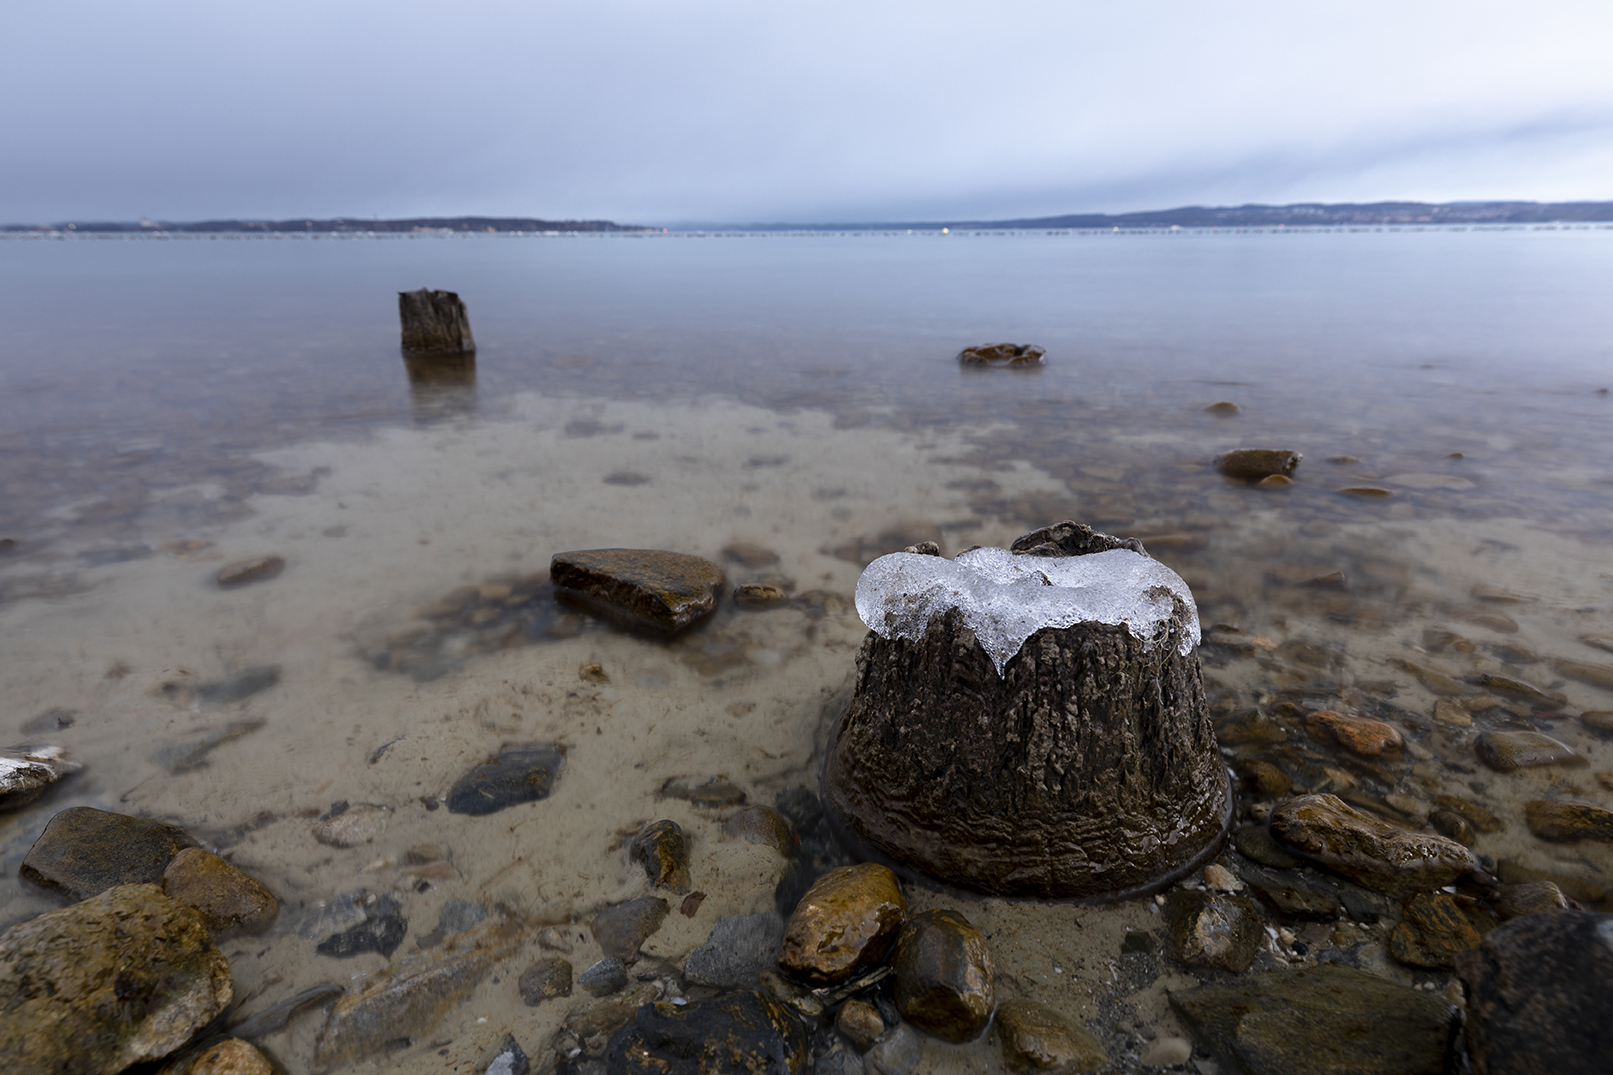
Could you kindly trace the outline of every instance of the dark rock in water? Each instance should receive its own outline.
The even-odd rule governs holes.
[[[623,959],[608,955],[581,973],[576,980],[577,985],[594,997],[603,997],[618,992],[626,986],[628,980]]]
[[[1337,889],[1321,879],[1297,870],[1274,871],[1245,866],[1238,871],[1241,879],[1262,896],[1282,915],[1289,917],[1326,920],[1338,918],[1341,908],[1341,902]]]
[[[691,780],[682,778],[669,778],[660,789],[660,795],[688,801],[698,807],[713,808],[743,804],[746,799],[745,791],[722,776],[716,776],[698,784]]]
[[[1568,745],[1538,732],[1521,731],[1487,731],[1480,734],[1475,742],[1475,750],[1479,759],[1491,768],[1501,772],[1509,772],[1520,768],[1558,765],[1566,767],[1582,767],[1588,764],[1585,758],[1575,753]]]
[[[79,764],[68,759],[66,752],[57,746],[38,745],[23,747],[9,751],[0,751],[0,812],[16,809],[34,802],[50,787],[66,776],[82,768]]]
[[[558,957],[543,957],[522,973],[517,984],[520,994],[526,1006],[535,1006],[546,1000],[570,996],[572,992],[573,978],[573,969],[568,960]]]
[[[591,929],[604,954],[629,962],[637,959],[642,943],[658,929],[669,912],[669,906],[666,900],[655,897],[642,897],[625,903],[605,908],[596,914],[591,924]]]
[[[228,961],[210,940],[206,926],[195,909],[166,897],[154,884],[119,885],[67,908],[42,914],[0,933],[0,1053],[8,1072],[118,1072],[134,1063],[155,1060],[175,1051],[228,1007],[234,993]]]
[[[854,998],[845,1002],[835,1017],[835,1027],[859,1052],[865,1052],[885,1033],[886,1025],[876,1005]]]
[[[632,859],[642,864],[652,887],[667,888],[678,894],[689,893],[690,887],[688,840],[680,826],[672,820],[660,820],[647,826],[630,841],[629,850]]]
[[[286,563],[279,555],[231,562],[220,569],[217,575],[217,584],[222,588],[233,588],[275,578],[283,572]]]
[[[552,557],[550,573],[558,597],[620,626],[660,636],[673,636],[713,614],[724,579],[721,567],[700,557],[660,550],[603,549],[566,552]]]
[[[54,815],[21,863],[18,874],[25,880],[81,901],[117,885],[160,882],[167,866],[180,849],[197,845],[182,829],[153,820],[136,818],[86,807],[72,807]]]
[[[436,928],[418,940],[416,945],[423,949],[434,947],[449,937],[471,930],[482,923],[487,917],[487,910],[479,904],[456,899],[448,902],[441,910]]]
[[[1479,677],[1479,682],[1485,687],[1492,691],[1518,698],[1537,707],[1552,707],[1566,704],[1567,698],[1562,692],[1544,689],[1522,680],[1511,677],[1494,674],[1484,674]]]
[[[734,542],[722,548],[722,554],[725,558],[750,568],[758,568],[770,566],[779,562],[779,555],[771,549],[751,542]]]
[[[498,1053],[484,1071],[482,1075],[529,1075],[531,1069],[529,1059],[513,1036],[507,1033]]]
[[[937,909],[922,912],[906,920],[898,936],[893,959],[895,1000],[902,1017],[910,1024],[945,1041],[959,1043],[977,1038],[987,1026],[996,1006],[993,963],[984,937],[964,916],[954,911]]]
[[[216,748],[245,737],[264,727],[267,722],[264,718],[250,718],[231,722],[220,728],[159,748],[152,756],[152,760],[174,775],[190,772],[209,765],[209,756]]]
[[[1465,1033],[1474,1071],[1480,1075],[1600,1075],[1608,1070],[1613,1037],[1613,973],[1613,916],[1580,911],[1564,911],[1517,918],[1492,931],[1477,948],[1459,955],[1455,967],[1467,990],[1469,1016]]]
[[[1216,735],[1219,743],[1227,745],[1272,745],[1287,742],[1289,732],[1279,721],[1256,708],[1250,708],[1233,714],[1220,720],[1216,727]]]
[[[1171,933],[1171,954],[1178,962],[1191,967],[1217,967],[1235,972],[1246,971],[1258,953],[1263,933],[1264,921],[1257,905],[1246,897],[1231,895],[1216,895],[1196,890],[1175,890],[1167,899],[1164,911]]]
[[[1606,842],[1613,841],[1613,812],[1595,804],[1578,800],[1534,800],[1526,803],[1525,809],[1528,826],[1535,835],[1543,839],[1559,842],[1572,842],[1588,839]]]
[[[1100,1070],[1108,1064],[1108,1057],[1101,1043],[1086,1031],[1069,1023],[1063,1016],[1046,1006],[1026,1000],[1012,1000],[1001,1003],[996,1016],[996,1032],[1001,1043],[1004,1067],[1013,1072],[1082,1075]]]
[[[865,1070],[873,1075],[916,1075],[923,1060],[923,1043],[918,1034],[904,1023],[897,1023],[864,1056]]]
[[[344,994],[346,988],[334,983],[326,983],[302,991],[262,1011],[247,1017],[233,1016],[230,1031],[238,1037],[249,1040],[255,1040],[284,1028],[294,1016],[312,1007],[326,1003]]]
[[[693,983],[727,989],[753,988],[763,972],[772,968],[777,963],[784,931],[784,923],[778,915],[769,912],[720,918],[712,929],[706,941],[691,952],[684,966],[684,976]]]
[[[181,849],[168,864],[162,876],[162,886],[167,896],[194,907],[201,913],[211,934],[220,936],[236,930],[256,932],[267,928],[279,914],[279,904],[271,892],[252,876],[199,847]]]
[[[253,667],[223,679],[200,684],[195,689],[195,697],[204,703],[221,705],[234,703],[273,687],[281,679],[281,665],[267,665]]]
[[[1441,809],[1430,812],[1428,820],[1430,825],[1441,834],[1471,848],[1477,840],[1475,828],[1467,818],[1453,811]]]
[[[320,954],[344,959],[365,952],[376,952],[389,958],[401,943],[407,933],[408,923],[397,900],[391,896],[379,896],[366,910],[366,921],[344,931],[331,935],[317,945],[316,951]]]
[[[833,985],[881,962],[893,946],[908,909],[894,873],[882,865],[866,863],[832,869],[819,878],[801,898],[786,927],[779,964],[786,973],[817,985]]]
[[[1451,1039],[1458,1024],[1459,1009],[1441,996],[1404,987],[1342,964],[1328,965],[1235,978],[1170,995],[1172,1006],[1230,1069],[1253,1075],[1364,1075],[1444,1075]]]
[[[397,294],[401,327],[401,345],[404,351],[415,354],[472,354],[476,349],[465,305],[456,292],[439,290],[422,289]]]
[[[1283,802],[1271,813],[1271,833],[1283,844],[1302,853],[1331,870],[1376,891],[1398,898],[1442,887],[1476,867],[1473,852],[1458,843],[1438,835],[1416,832],[1357,810],[1332,794],[1304,795]]]
[[[1216,468],[1224,475],[1243,480],[1256,481],[1274,475],[1290,476],[1303,457],[1299,453],[1287,450],[1263,449],[1237,449],[1217,457],[1215,461]]]
[[[1613,666],[1560,659],[1553,661],[1553,666],[1560,674],[1609,690],[1613,690]]]
[[[1487,927],[1494,926],[1494,917],[1476,910],[1473,901],[1440,892],[1418,894],[1405,904],[1401,922],[1392,930],[1388,940],[1388,951],[1397,962],[1412,966],[1439,969],[1452,967],[1458,954],[1477,945],[1481,939],[1480,922]]]
[[[1237,404],[1230,401],[1219,401],[1204,408],[1205,412],[1220,415],[1234,415],[1240,412],[1240,408]]]
[[[1309,714],[1306,719],[1307,730],[1314,736],[1325,741],[1331,741],[1359,756],[1391,760],[1399,756],[1404,746],[1403,737],[1394,727],[1382,721],[1361,717],[1355,717],[1329,710],[1321,710]]]
[[[1044,348],[1036,345],[999,344],[983,345],[964,348],[958,355],[959,362],[965,366],[992,367],[1034,367],[1044,363],[1046,353]]]
[[[1256,862],[1277,869],[1292,869],[1302,865],[1302,860],[1279,846],[1264,825],[1251,825],[1236,830],[1233,835],[1233,843],[1239,853]]]
[[[1153,954],[1159,947],[1157,938],[1150,932],[1127,928],[1123,936],[1120,950],[1122,954]]]
[[[810,1037],[802,1020],[783,1004],[754,992],[743,992],[678,1006],[666,1002],[643,1005],[625,1031],[609,1044],[605,1069],[613,1075],[803,1075],[810,1070]]]
[[[1551,881],[1530,881],[1501,885],[1495,905],[1496,913],[1504,920],[1538,913],[1571,909],[1571,903],[1558,886]]]
[[[450,812],[475,816],[484,816],[517,804],[541,800],[550,794],[564,762],[564,751],[556,746],[543,743],[504,747],[496,757],[478,766],[460,778],[446,796]]]
[[[737,812],[724,823],[723,833],[730,838],[772,847],[787,857],[794,852],[795,835],[789,823],[782,814],[770,807],[754,804]]]

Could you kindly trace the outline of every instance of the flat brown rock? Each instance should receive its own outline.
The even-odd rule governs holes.
[[[1108,1064],[1108,1057],[1100,1042],[1081,1028],[1073,1026],[1058,1013],[1031,1000],[1004,1001],[999,1007],[995,1023],[1002,1050],[1004,1066],[1010,1071],[1040,1075],[1083,1075],[1100,1070]]]
[[[966,366],[982,366],[999,367],[1008,366],[1021,367],[1041,365],[1045,359],[1045,349],[1036,345],[999,344],[983,345],[964,348],[958,355],[959,362]]]
[[[559,553],[552,558],[550,573],[558,597],[627,629],[662,636],[677,634],[713,614],[725,578],[719,565],[700,557],[662,550],[598,549]]]
[[[1567,745],[1553,738],[1537,732],[1520,730],[1516,731],[1487,731],[1480,734],[1475,742],[1475,751],[1480,760],[1491,768],[1501,772],[1509,772],[1521,768],[1548,766],[1582,767],[1588,764],[1585,758],[1577,754]]]
[[[1531,831],[1540,838],[1558,842],[1571,842],[1588,839],[1613,843],[1613,812],[1593,803],[1577,800],[1532,800],[1525,804],[1526,820]]]
[[[253,877],[200,847],[179,850],[165,870],[162,879],[163,889],[168,896],[196,908],[201,914],[210,932],[216,936],[238,929],[254,932],[264,929],[273,922],[279,912],[279,905],[272,893]]]
[[[180,849],[194,845],[194,841],[180,829],[155,820],[133,817],[85,807],[72,807],[54,815],[21,864],[18,874],[24,879],[79,901],[118,885],[159,882],[167,866]]]
[[[1298,851],[1322,865],[1366,887],[1398,899],[1442,887],[1476,867],[1474,854],[1460,843],[1435,834],[1416,832],[1357,810],[1331,794],[1299,796],[1277,805],[1270,819],[1271,832],[1283,845]]]
[[[1321,710],[1308,715],[1306,719],[1307,730],[1313,735],[1334,742],[1355,754],[1366,757],[1397,756],[1405,745],[1401,734],[1392,726],[1380,720],[1351,716],[1331,710]]]
[[[1445,969],[1452,967],[1458,954],[1479,944],[1482,938],[1477,915],[1469,911],[1458,898],[1442,892],[1418,894],[1406,903],[1401,922],[1390,932],[1388,950],[1395,960],[1407,965],[1426,968]],[[1490,918],[1486,925],[1494,926],[1494,919]]]
[[[1242,480],[1255,481],[1274,475],[1290,476],[1302,458],[1300,453],[1287,450],[1265,449],[1236,449],[1217,457],[1215,461],[1216,468],[1224,475]]]
[[[882,961],[894,943],[907,913],[907,904],[893,872],[881,865],[865,863],[832,869],[819,878],[799,901],[787,925],[779,962],[781,969],[794,977],[822,985],[841,981]]]

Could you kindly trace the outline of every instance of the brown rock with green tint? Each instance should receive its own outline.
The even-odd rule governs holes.
[[[906,920],[899,934],[893,960],[894,992],[897,1008],[908,1023],[940,1039],[955,1043],[972,1040],[985,1030],[995,1007],[994,967],[984,936],[962,915],[956,911],[938,909],[922,912]]]
[[[1488,731],[1480,734],[1475,742],[1476,755],[1489,767],[1501,772],[1508,772],[1523,768],[1548,766],[1583,767],[1589,763],[1564,743],[1538,732],[1520,730],[1516,731]]]
[[[215,855],[200,848],[186,848],[177,853],[164,871],[162,883],[166,895],[198,909],[212,935],[219,936],[238,929],[256,932],[269,926],[278,915],[279,905],[272,893],[254,878]]]
[[[6,1072],[113,1073],[135,1063],[159,1059],[174,1051],[227,1008],[234,993],[227,959],[214,945],[198,911],[166,896],[154,884],[119,885],[61,910],[45,913],[0,933],[0,1054]]]
[[[1028,1000],[1012,1000],[1001,1003],[995,1020],[996,1030],[1002,1049],[1004,1067],[1010,1071],[1032,1075],[1088,1075],[1106,1066],[1109,1058],[1100,1042],[1084,1030],[1071,1024],[1055,1010]]]
[[[1486,674],[1479,677],[1480,683],[1490,690],[1515,697],[1539,707],[1564,705],[1567,700],[1565,695],[1559,691],[1541,688],[1528,682],[1511,677],[1494,674]]]
[[[1330,710],[1322,710],[1310,714],[1306,719],[1307,729],[1313,736],[1334,742],[1352,753],[1365,757],[1398,756],[1404,746],[1403,738],[1395,728],[1384,722],[1368,718],[1354,717]]]
[[[1440,888],[1473,869],[1477,863],[1471,850],[1446,837],[1413,831],[1355,809],[1332,794],[1304,795],[1284,802],[1273,810],[1270,825],[1273,835],[1284,845],[1300,852],[1329,869],[1374,890],[1398,898]]]
[[[1215,461],[1216,468],[1224,475],[1243,480],[1256,481],[1272,475],[1290,476],[1302,458],[1300,453],[1287,450],[1263,449],[1237,449],[1218,457]]]
[[[137,818],[86,807],[73,807],[55,814],[21,863],[18,874],[24,879],[79,901],[118,885],[160,882],[167,866],[179,850],[196,844],[182,829],[149,819]]]
[[[689,856],[688,840],[680,826],[672,820],[661,820],[648,825],[629,843],[631,859],[642,864],[648,879],[653,887],[667,888],[681,895],[690,891]]]
[[[786,927],[779,964],[788,975],[820,985],[842,981],[881,962],[894,944],[908,909],[895,875],[886,867],[869,863],[834,868],[815,881],[798,903]]]
[[[1573,842],[1586,839],[1608,842],[1613,841],[1613,812],[1595,804],[1578,800],[1534,800],[1526,803],[1525,812],[1529,828],[1539,838],[1557,842]]]
[[[1445,969],[1452,967],[1457,954],[1479,944],[1483,936],[1475,921],[1478,916],[1467,911],[1457,897],[1442,893],[1419,893],[1405,904],[1402,920],[1391,932],[1388,941],[1389,953],[1402,964],[1424,968]],[[1485,925],[1494,926],[1492,917]]]
[[[662,550],[602,549],[565,552],[552,557],[550,575],[558,597],[627,629],[662,636],[674,635],[712,615],[725,578],[719,565],[696,556]]]

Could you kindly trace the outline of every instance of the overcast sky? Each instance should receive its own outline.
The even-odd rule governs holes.
[[[1068,0],[1064,3],[598,0],[580,4],[309,0],[0,0],[0,222],[492,214],[647,223],[971,219],[1253,202],[1502,199],[1613,199],[1613,4],[1607,0],[1297,3],[1292,0]]]

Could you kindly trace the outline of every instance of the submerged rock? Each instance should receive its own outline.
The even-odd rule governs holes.
[[[696,556],[660,550],[600,549],[559,553],[552,558],[550,573],[557,596],[619,626],[660,636],[675,635],[713,614],[725,578],[719,565]]]
[[[1558,885],[1549,881],[1527,881],[1501,885],[1495,904],[1496,913],[1504,920],[1544,912],[1571,909],[1571,904]]]
[[[0,812],[16,809],[34,802],[49,788],[64,777],[81,769],[79,764],[70,760],[62,748],[50,745],[34,745],[0,752]]]
[[[806,1026],[790,1009],[773,999],[754,992],[743,992],[680,1006],[664,1002],[640,1006],[629,1027],[610,1043],[604,1068],[613,1075],[806,1075],[811,1070],[810,1041]]]
[[[196,845],[185,831],[158,821],[127,816],[87,807],[73,807],[55,814],[23,860],[18,873],[25,880],[81,901],[117,885],[160,882],[165,869],[180,849]]]
[[[729,838],[772,847],[786,857],[794,852],[795,836],[788,820],[777,810],[763,805],[753,805],[739,810],[724,823],[723,832]]]
[[[775,965],[778,959],[785,925],[778,915],[771,913],[749,915],[728,916],[717,920],[705,942],[691,952],[684,966],[684,976],[692,983],[730,989],[754,987],[763,972]]]
[[[1521,768],[1559,765],[1567,767],[1582,767],[1588,764],[1585,758],[1575,753],[1568,745],[1541,733],[1530,731],[1487,731],[1480,734],[1475,742],[1475,750],[1479,759],[1491,768],[1501,772],[1509,772]]]
[[[255,933],[268,927],[278,915],[279,905],[272,893],[253,877],[200,847],[179,850],[162,874],[162,886],[167,895],[197,909],[212,934],[219,937],[237,929]]]
[[[986,1029],[996,1005],[993,963],[983,935],[962,915],[951,910],[929,910],[907,919],[899,933],[892,962],[894,970],[894,995],[898,1010],[906,1022],[944,1041],[959,1043],[976,1038]]]
[[[1307,728],[1313,735],[1336,743],[1352,753],[1365,757],[1398,756],[1404,747],[1404,741],[1398,730],[1383,721],[1350,716],[1327,709],[1309,714],[1306,719]]]
[[[165,896],[154,884],[118,885],[67,908],[45,913],[0,933],[0,1053],[10,1072],[119,1072],[129,1065],[168,1056],[227,1008],[234,993],[227,960],[211,941],[206,927],[195,909]]]
[[[375,952],[389,958],[407,934],[408,923],[396,898],[388,895],[373,898],[366,908],[366,916],[364,921],[346,930],[329,935],[315,947],[319,954],[340,958],[346,958],[366,952]]]
[[[193,1056],[181,1054],[183,1058],[164,1067],[159,1075],[277,1075],[276,1068],[257,1048],[237,1036],[212,1044]]]
[[[546,957],[539,960],[522,973],[518,981],[518,989],[526,1006],[536,1006],[546,1000],[571,996],[573,983],[573,969],[570,962],[560,957]]]
[[[878,1008],[867,1001],[854,998],[844,1003],[835,1018],[835,1027],[860,1052],[866,1052],[884,1034],[886,1027]]]
[[[217,584],[222,588],[234,588],[257,582],[273,579],[282,573],[285,567],[285,560],[277,555],[251,559],[234,561],[221,568],[216,576]]]
[[[1428,968],[1451,968],[1458,954],[1479,944],[1482,935],[1478,925],[1483,919],[1456,897],[1440,892],[1418,894],[1406,903],[1401,921],[1390,933],[1388,947],[1392,957],[1403,964]],[[1493,917],[1483,924],[1494,926]]]
[[[577,977],[577,985],[594,997],[603,997],[618,992],[626,986],[628,981],[626,970],[622,959],[614,956],[607,956],[589,967]]]
[[[797,905],[786,928],[778,964],[786,973],[819,986],[843,981],[881,962],[894,944],[907,912],[907,903],[892,871],[872,862],[833,868],[813,883]]]
[[[1526,803],[1525,808],[1527,822],[1531,832],[1543,839],[1559,842],[1571,842],[1588,839],[1606,842],[1613,841],[1613,812],[1595,804],[1578,800],[1534,800]]]
[[[1164,913],[1171,930],[1173,958],[1189,967],[1216,967],[1235,972],[1247,970],[1258,953],[1263,934],[1264,921],[1257,905],[1247,897],[1218,895],[1196,890],[1176,890],[1167,898]]]
[[[1242,480],[1255,481],[1274,475],[1290,476],[1302,458],[1301,454],[1288,450],[1266,449],[1237,449],[1216,457],[1215,467],[1224,475]]]
[[[659,791],[661,795],[688,801],[697,807],[712,808],[743,804],[747,797],[745,791],[723,776],[715,776],[697,784],[693,780],[674,777],[667,780]]]
[[[312,833],[317,841],[326,845],[341,848],[357,847],[370,842],[385,832],[392,812],[391,808],[383,805],[366,803],[352,804],[342,802],[333,805],[332,809],[313,826]]]
[[[968,347],[958,353],[958,361],[965,366],[992,367],[1034,367],[1044,363],[1046,352],[1044,348],[1036,345],[1001,343]]]
[[[513,1036],[507,1033],[498,1053],[484,1071],[482,1075],[529,1075],[531,1068],[529,1059]]]
[[[1479,682],[1489,690],[1515,697],[1539,707],[1561,706],[1567,702],[1566,696],[1558,691],[1544,689],[1516,678],[1494,674],[1487,674],[1479,676]]]
[[[646,939],[658,930],[669,912],[669,906],[666,900],[655,897],[643,897],[625,903],[605,908],[597,913],[591,923],[591,929],[604,954],[629,962],[636,960],[641,946]]]
[[[688,840],[680,826],[672,820],[660,820],[645,827],[629,844],[630,857],[643,865],[647,877],[653,887],[669,889],[680,895],[690,891],[689,856]]]
[[[1476,867],[1472,851],[1447,837],[1413,831],[1357,810],[1331,794],[1297,796],[1279,805],[1270,816],[1271,831],[1280,841],[1322,865],[1373,890],[1398,898],[1442,887]]]
[[[484,816],[517,804],[542,800],[549,796],[564,764],[564,751],[558,746],[550,744],[528,744],[505,747],[492,759],[474,768],[459,779],[446,796],[449,812],[474,816]]]
[[[744,583],[735,587],[733,593],[734,602],[741,607],[752,610],[764,610],[783,607],[790,603],[791,598],[784,590],[776,586],[762,583]]]
[[[1109,1060],[1101,1043],[1086,1031],[1069,1023],[1062,1015],[1045,1006],[1028,1000],[1010,1000],[1000,1004],[995,1020],[996,1030],[1002,1049],[1004,1067],[1010,1071],[1027,1075],[1086,1075],[1104,1068]]]

